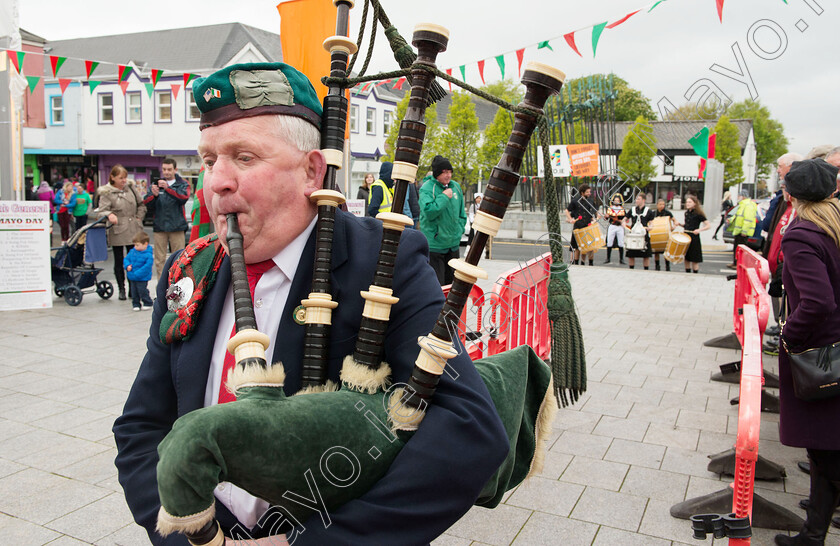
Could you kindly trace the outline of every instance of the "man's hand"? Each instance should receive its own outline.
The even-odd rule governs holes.
[[[117,224],[118,223],[118,219],[116,215],[113,213],[112,213],[107,216],[108,221],[113,224]]]
[[[128,271],[128,272],[132,271],[132,265],[128,265],[130,266],[127,266],[126,271]]]
[[[159,187],[156,185],[152,185],[150,188],[151,192],[154,196],[158,196],[160,191]]]
[[[449,199],[453,198],[453,192],[451,188],[446,188],[443,192]]]
[[[158,185],[159,189],[164,190],[168,187],[168,183],[167,181],[163,179],[159,179],[157,183],[157,187]]]

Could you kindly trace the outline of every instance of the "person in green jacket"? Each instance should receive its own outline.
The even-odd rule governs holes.
[[[73,213],[75,224],[76,231],[87,224],[87,214],[92,205],[92,198],[79,181],[73,185],[77,194],[75,207]]]
[[[748,238],[754,234],[757,221],[757,204],[750,199],[748,190],[742,190],[741,195],[742,199],[738,203],[731,223],[732,227],[731,231],[734,237],[733,252],[733,262],[728,266],[731,270],[736,268],[736,255],[737,247],[741,244],[746,244]]]
[[[441,285],[451,284],[454,277],[454,269],[447,263],[452,259],[457,259],[460,255],[459,248],[461,238],[465,230],[466,214],[463,194],[459,183],[451,181],[453,171],[451,162],[439,155],[432,160],[432,174],[424,177],[419,194],[420,220],[420,229],[427,238],[430,252],[429,262],[435,271]]]

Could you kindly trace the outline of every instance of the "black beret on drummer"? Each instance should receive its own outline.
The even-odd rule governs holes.
[[[807,160],[793,162],[789,172],[785,176],[785,187],[787,192],[797,199],[814,202],[818,202],[828,198],[836,191],[838,168],[821,159],[809,159]]]

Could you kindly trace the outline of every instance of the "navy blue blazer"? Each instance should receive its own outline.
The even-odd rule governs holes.
[[[445,373],[424,421],[379,483],[362,497],[329,514],[330,524],[326,528],[318,514],[305,522],[295,539],[295,544],[427,544],[454,523],[471,507],[485,482],[491,477],[508,452],[508,440],[487,390],[465,352],[448,362],[454,379]],[[154,545],[187,545],[182,535],[163,538],[153,530],[160,505],[156,483],[157,447],[178,417],[203,406],[214,337],[230,279],[229,261],[225,259],[199,317],[194,335],[186,342],[165,345],[160,342],[159,327],[165,308],[168,271],[175,256],[168,261],[158,289],[146,353],[122,413],[113,426],[118,452],[116,464],[127,501],[137,523],[146,528]],[[385,360],[392,368],[394,382],[407,381],[419,350],[416,337],[429,333],[444,301],[435,273],[428,265],[428,246],[422,233],[408,229],[403,233],[396,263],[394,289],[400,301],[393,306],[385,344]],[[353,350],[364,304],[359,292],[367,289],[373,277],[382,234],[382,222],[371,218],[356,218],[339,210],[336,217],[331,274],[334,299],[340,303],[333,316],[328,377],[338,382],[341,360]],[[285,390],[289,395],[299,390],[304,327],[293,322],[293,311],[310,292],[314,255],[314,230],[302,255],[281,320],[273,362],[283,361],[286,373]],[[217,518],[226,530],[238,523],[229,511],[217,501]]]

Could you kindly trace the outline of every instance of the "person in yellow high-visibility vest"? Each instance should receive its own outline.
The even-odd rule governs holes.
[[[391,176],[393,168],[393,163],[389,162],[383,162],[380,168],[379,178],[370,185],[367,206],[368,215],[374,217],[381,212],[390,212],[392,207],[393,197],[393,187],[394,183]],[[404,203],[402,213],[413,219],[413,215],[410,208],[410,201],[417,198],[411,194],[416,192],[416,188],[412,191],[413,184],[409,184],[408,191]]]
[[[733,261],[728,267],[732,269],[736,269],[736,253],[738,245],[742,244],[746,244],[748,238],[754,234],[757,222],[758,208],[756,203],[750,199],[749,194],[747,190],[742,190],[741,195],[742,199],[738,203],[731,223],[732,227],[731,231],[734,237],[733,256]]]

